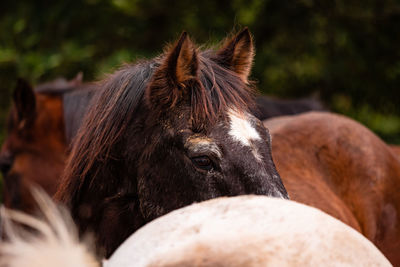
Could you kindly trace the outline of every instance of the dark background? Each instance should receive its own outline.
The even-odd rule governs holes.
[[[142,57],[151,57],[160,53],[165,44],[175,40],[183,30],[187,30],[196,43],[215,44],[235,29],[248,26],[254,36],[256,47],[256,57],[252,77],[257,80],[259,89],[264,93],[286,98],[317,96],[325,102],[329,108],[357,119],[390,143],[400,143],[400,48],[400,1],[390,0],[356,0],[328,1],[296,0],[291,1],[273,0],[224,0],[220,1],[156,0],[63,0],[41,1],[6,0],[2,2],[0,10],[0,144],[5,136],[4,122],[10,103],[10,96],[17,77],[23,77],[35,84],[61,76],[68,78],[74,77],[79,71],[83,71],[85,80],[101,79],[103,73],[110,72],[124,62],[130,62]]]

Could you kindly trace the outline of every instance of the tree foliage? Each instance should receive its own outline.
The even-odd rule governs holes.
[[[10,93],[18,76],[36,83],[60,76],[70,78],[82,70],[86,80],[98,79],[106,72],[110,72],[124,62],[131,62],[138,58],[152,56],[160,52],[167,41],[172,41],[185,29],[199,43],[216,43],[237,27],[248,26],[255,37],[256,55],[253,76],[262,92],[283,97],[297,97],[318,94],[333,110],[344,113],[360,120],[390,142],[400,142],[400,92],[397,88],[400,83],[400,36],[398,32],[400,25],[400,2],[393,0],[328,0],[324,1],[302,0],[287,1],[269,0],[222,0],[218,1],[158,0],[91,0],[15,1],[5,0],[0,11],[0,119],[3,123],[9,103]]]

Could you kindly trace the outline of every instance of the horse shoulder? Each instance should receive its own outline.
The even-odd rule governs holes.
[[[398,158],[400,161],[400,146],[398,145],[391,145],[389,146],[392,151]]]

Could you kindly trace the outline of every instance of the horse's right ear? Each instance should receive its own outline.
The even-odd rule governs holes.
[[[188,93],[187,88],[197,82],[198,62],[197,49],[184,31],[177,42],[167,51],[159,69],[154,73],[153,78],[146,90],[146,100],[149,105],[153,107],[169,108],[172,107]]]
[[[233,37],[234,38],[227,39],[222,47],[217,51],[215,60],[220,64],[230,69],[236,73],[244,82],[248,83],[248,77],[250,74],[253,62],[254,54],[254,50],[252,37],[247,27]]]
[[[13,93],[13,98],[14,104],[16,108],[18,121],[19,121],[20,125],[24,126],[25,124],[33,119],[35,115],[36,105],[35,95],[33,90],[29,83],[22,79],[18,79],[16,87]]]
[[[82,84],[83,80],[83,72],[81,71],[77,73],[77,75],[71,80],[67,82],[71,84],[74,86],[78,86]]]

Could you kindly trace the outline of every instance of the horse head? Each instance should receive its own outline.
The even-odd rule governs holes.
[[[65,172],[63,181],[56,197],[69,205],[81,231],[91,230],[96,233],[98,244],[108,255],[131,233],[150,220],[192,203],[223,196],[254,194],[288,198],[287,194],[272,160],[270,135],[261,122],[249,113],[254,102],[252,86],[248,79],[254,55],[251,35],[245,28],[242,32],[227,40],[219,50],[200,51],[185,33],[159,57],[122,68],[104,81],[102,88],[85,119],[76,139]]]

